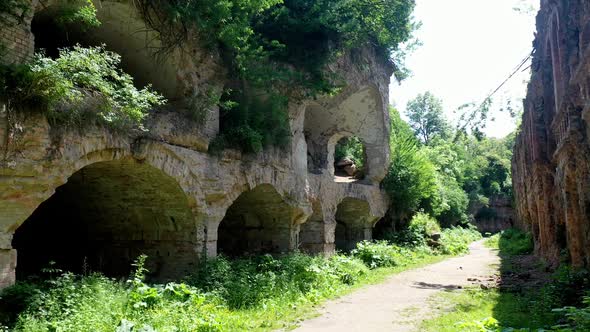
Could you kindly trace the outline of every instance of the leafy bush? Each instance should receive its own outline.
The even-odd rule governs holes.
[[[391,211],[394,221],[398,223],[403,223],[407,221],[423,202],[431,197],[436,193],[436,171],[433,164],[428,160],[426,155],[415,137],[411,128],[406,122],[402,120],[397,110],[390,108],[391,125],[392,129],[390,139],[391,159],[387,175],[381,184],[383,188],[390,197],[392,202]]]
[[[271,94],[265,99],[258,97],[253,97],[237,92],[230,98],[239,102],[233,103],[226,100],[225,104],[231,107],[222,110],[220,125],[221,133],[212,144],[211,151],[215,153],[227,147],[238,148],[245,152],[257,153],[261,151],[264,147],[275,146],[282,148],[287,146],[290,141],[290,127],[287,109],[288,105],[288,99],[277,94]]]
[[[199,288],[220,295],[231,309],[237,309],[257,307],[270,301],[286,302],[292,302],[302,297],[312,301],[324,298],[343,286],[355,283],[359,278],[367,273],[367,267],[360,261],[356,259],[339,255],[334,256],[328,260],[320,257],[314,257],[301,254],[293,254],[278,258],[267,255],[241,259],[231,261],[224,257],[209,260],[200,265],[196,273],[188,279],[188,283]]]
[[[86,118],[94,118],[107,125],[116,128],[141,127],[142,121],[153,106],[160,105],[165,102],[162,96],[155,92],[148,86],[141,90],[134,87],[132,77],[118,69],[121,60],[120,56],[101,47],[84,48],[77,46],[72,49],[63,49],[56,60],[37,54],[31,63],[19,66],[0,66],[0,95],[10,100],[12,105],[24,108],[45,108],[48,116],[52,121],[82,124]]]
[[[418,212],[412,219],[409,224],[408,228],[411,232],[419,234],[425,237],[429,237],[436,233],[440,233],[441,229],[438,221],[427,214],[423,212]]]
[[[531,234],[517,229],[512,228],[512,229],[505,230],[493,236],[486,240],[486,246],[493,248],[499,249],[501,254],[512,255],[523,255],[532,253],[534,246]]]
[[[414,261],[418,258],[433,254],[433,253],[429,248],[424,246],[422,247],[411,248],[403,247],[391,244],[386,241],[364,241],[357,244],[357,247],[350,253],[355,257],[363,261],[368,267],[373,268],[403,266],[407,265]]]
[[[481,234],[477,230],[472,228],[453,227],[448,229],[444,229],[441,234],[441,238],[440,243],[441,245],[439,249],[441,253],[446,254],[454,255],[466,253],[468,252],[468,248],[471,243],[482,238]]]
[[[324,69],[326,64],[347,50],[357,47],[373,47],[378,49],[383,57],[389,60],[393,51],[398,53],[395,58],[398,77],[403,77],[403,52],[399,52],[399,45],[409,40],[415,27],[411,15],[415,5],[414,0],[319,0],[220,0],[191,1],[187,0],[140,0],[139,5],[146,20],[159,31],[171,49],[190,35],[189,31],[195,31],[212,46],[216,46],[220,49],[235,83],[244,95],[251,97],[257,94],[278,95],[286,100],[280,103],[271,102],[266,111],[260,110],[252,104],[255,100],[232,99],[240,105],[224,115],[230,118],[238,118],[239,122],[228,120],[226,124],[221,126],[221,135],[211,144],[214,152],[227,147],[238,147],[247,152],[257,152],[269,144],[280,146],[288,141],[290,133],[286,104],[293,97],[314,97],[320,94],[332,94],[337,92],[342,84]]]

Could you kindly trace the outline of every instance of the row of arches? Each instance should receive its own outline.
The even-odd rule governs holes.
[[[17,279],[22,279],[38,273],[52,262],[60,269],[80,273],[99,271],[108,276],[117,277],[128,276],[134,260],[141,254],[147,255],[150,277],[155,280],[173,279],[190,273],[199,261],[203,239],[199,234],[199,222],[195,217],[185,193],[176,180],[154,167],[131,158],[121,160],[97,162],[84,167],[72,175],[65,184],[57,188],[54,194],[40,205],[16,231],[12,243],[18,254]],[[296,207],[290,204],[269,184],[263,184],[241,194],[232,204],[217,227],[217,253],[233,257],[261,253],[279,254],[297,249],[311,253],[321,253],[335,250],[350,251],[358,241],[370,238],[372,219],[368,202],[346,197],[338,206],[334,220],[327,222],[319,209],[309,219]]]
[[[183,98],[187,93],[178,81],[178,70],[181,66],[178,54],[159,56],[158,52],[162,47],[157,33],[146,26],[135,7],[121,1],[105,1],[98,9],[97,16],[102,23],[99,28],[85,29],[82,25],[70,24],[65,25],[59,19],[60,4],[49,0],[48,4],[40,4],[32,18],[31,31],[35,38],[35,51],[44,53],[53,58],[58,57],[60,49],[80,45],[86,47],[104,45],[108,49],[121,55],[122,69],[134,77],[134,83],[139,88],[151,85],[177,107],[181,107]],[[305,119],[308,171],[312,173],[327,172],[337,182],[352,182],[363,180],[370,169],[365,146],[374,141],[373,130],[378,125],[370,122],[360,130],[356,124],[361,113],[367,109],[380,109],[374,104],[379,96],[371,88],[349,97],[337,111],[331,112],[316,105],[307,107]],[[359,151],[354,156],[350,154],[338,155],[338,151],[344,151],[351,142],[357,142]],[[329,128],[324,126],[337,123],[341,128]],[[327,141],[323,140],[326,135],[330,136]]]

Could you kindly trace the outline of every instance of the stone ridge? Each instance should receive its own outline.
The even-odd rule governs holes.
[[[389,156],[388,84],[392,73],[390,66],[369,49],[345,55],[328,68],[345,79],[348,85],[338,96],[316,100],[305,100],[289,105],[292,139],[286,150],[268,150],[254,156],[226,150],[220,157],[206,153],[210,141],[219,132],[219,109],[214,107],[200,126],[192,125],[179,115],[185,96],[202,96],[210,87],[223,88],[224,69],[218,55],[197,44],[181,46],[164,59],[154,60],[153,48],[158,42],[129,1],[101,1],[98,16],[103,23],[96,33],[83,33],[86,42],[106,43],[111,50],[122,54],[125,69],[141,82],[151,83],[171,101],[169,109],[153,113],[147,124],[150,133],[119,133],[92,126],[82,129],[51,126],[43,115],[16,112],[0,99],[0,288],[14,283],[16,277],[41,266],[56,256],[73,270],[88,267],[118,276],[126,275],[125,267],[142,252],[148,254],[153,279],[161,280],[174,279],[188,274],[203,256],[215,257],[219,249],[227,254],[268,252],[276,253],[300,249],[311,253],[330,255],[337,249],[349,249],[358,241],[370,239],[374,225],[385,213],[390,202],[378,185],[387,172]],[[339,138],[357,135],[365,144],[367,172],[366,180],[340,184],[334,180],[333,153]],[[47,24],[44,20],[54,1],[32,1],[37,8],[32,18],[33,24]],[[18,31],[2,29],[1,41],[23,37]],[[20,59],[30,57],[21,50],[13,47],[9,50]],[[33,32],[22,45],[35,45]],[[31,31],[31,20],[21,29]]]
[[[521,131],[517,138],[513,158],[513,182],[516,201],[518,222],[522,227],[531,231],[535,241],[535,251],[556,266],[567,252],[573,266],[588,266],[590,261],[590,144],[588,132],[590,117],[590,2],[583,0],[562,1],[552,0],[543,0],[537,19],[537,32],[532,67],[533,71],[524,108]]]

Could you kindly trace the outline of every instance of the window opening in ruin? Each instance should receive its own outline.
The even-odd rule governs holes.
[[[365,177],[366,165],[366,155],[365,148],[361,140],[355,136],[348,137],[344,137],[337,142],[334,152],[334,176],[336,182],[352,182],[361,180]]]
[[[261,185],[253,189],[241,194],[230,207],[219,226],[217,244],[218,253],[232,257],[259,254],[271,253],[271,254],[288,252],[293,246],[291,235],[295,232],[293,221],[296,215],[296,210],[285,202],[279,193],[270,185]]]
[[[53,261],[55,268],[76,273],[100,272],[111,277],[128,277],[134,260],[143,253],[148,256],[146,267],[150,270],[148,277],[152,280],[166,280],[180,277],[194,268],[196,257],[195,230],[192,213],[186,196],[176,181],[156,168],[130,160],[94,163],[73,174],[64,185],[58,187],[53,195],[39,206],[29,218],[14,232],[13,247],[18,251],[17,278],[22,279],[32,275],[37,275]]]

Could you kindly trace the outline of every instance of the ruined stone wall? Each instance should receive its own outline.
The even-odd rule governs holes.
[[[482,204],[478,204],[470,207],[470,214],[474,215],[475,224],[480,232],[485,233],[497,233],[515,226],[515,213],[511,199],[503,196],[492,196],[486,206],[482,206]]]
[[[513,181],[517,206],[518,224],[533,233],[536,252],[555,265],[567,251],[574,266],[588,266],[590,262],[590,145],[588,133],[590,115],[590,2],[583,0],[562,1],[554,0],[543,0],[537,19],[537,34],[534,44],[535,48],[532,66],[532,75],[524,108],[521,131],[516,142],[513,161]]]
[[[5,101],[0,101],[0,288],[14,282],[19,258],[16,248],[25,252],[43,251],[43,242],[28,241],[23,227],[36,218],[37,222],[61,222],[51,214],[43,214],[43,205],[53,204],[53,211],[75,211],[88,227],[79,231],[94,237],[101,250],[96,249],[88,256],[132,259],[140,251],[156,258],[157,278],[164,279],[183,276],[204,256],[216,256],[218,249],[225,249],[217,240],[230,237],[227,241],[247,241],[255,251],[271,246],[278,252],[300,248],[312,253],[331,254],[335,249],[336,230],[338,222],[350,225],[345,246],[350,247],[357,241],[369,239],[375,222],[385,214],[389,202],[378,186],[387,170],[389,122],[387,108],[389,80],[393,69],[369,49],[345,55],[327,69],[346,79],[347,85],[339,95],[316,100],[303,100],[288,106],[292,134],[290,146],[283,150],[269,149],[256,155],[244,155],[238,151],[226,150],[219,157],[207,154],[208,145],[219,129],[219,108],[212,107],[204,123],[194,124],[181,114],[187,98],[206,98],[210,87],[223,87],[225,69],[219,57],[195,41],[176,50],[163,64],[150,57],[151,47],[140,47],[142,40],[154,44],[153,31],[145,38],[147,27],[140,22],[130,2],[120,1],[101,1],[98,15],[103,24],[93,38],[103,37],[109,48],[148,67],[142,79],[164,89],[171,102],[168,107],[152,114],[146,125],[148,132],[121,133],[90,125],[80,128],[51,125],[41,113],[23,113],[11,109]],[[352,183],[336,183],[332,164],[335,144],[339,138],[353,135],[362,138],[367,151],[368,175],[365,180]],[[220,224],[228,220],[231,227],[244,226],[228,233]],[[75,213],[64,213],[64,222],[76,222]],[[55,199],[66,190],[70,199]],[[47,2],[34,14],[43,15]],[[149,176],[138,176],[145,169],[149,169]],[[183,197],[176,196],[175,189],[183,193]],[[91,269],[101,269],[94,263]]]

